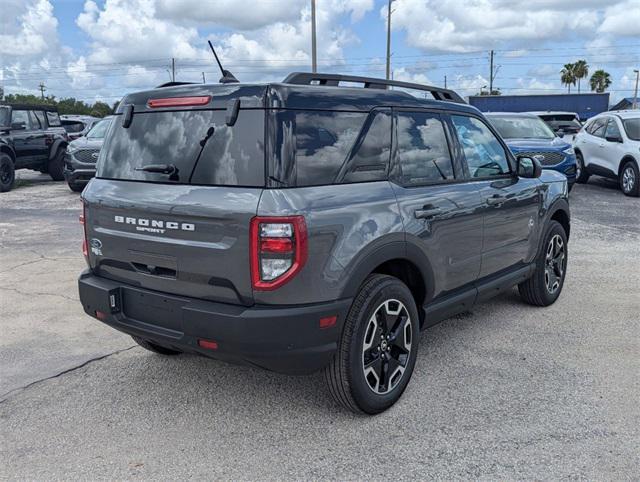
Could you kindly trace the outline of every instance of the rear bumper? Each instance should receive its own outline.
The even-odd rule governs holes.
[[[302,374],[315,372],[328,364],[336,350],[343,324],[352,301],[348,299],[310,305],[280,306],[258,306],[246,307],[173,296],[120,283],[96,276],[86,269],[79,278],[79,294],[85,312],[96,319],[96,311],[106,314],[100,321],[123,332],[150,340],[160,345],[235,363],[252,365],[276,372],[291,374]],[[319,319],[337,314],[337,322],[333,327],[320,329]],[[198,344],[199,339],[215,341],[218,345],[217,350],[203,349]]]

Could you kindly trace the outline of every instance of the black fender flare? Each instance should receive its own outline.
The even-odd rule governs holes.
[[[66,148],[68,142],[62,139],[56,139],[52,145],[51,146],[49,152],[49,160],[53,159],[60,148]]]
[[[9,155],[15,163],[16,157],[16,156],[15,152],[11,145],[5,143],[1,143],[3,144],[0,144],[0,151],[1,153],[5,153]]]
[[[545,224],[549,222],[554,216],[558,211],[563,211],[566,216],[568,224],[567,235],[567,239],[569,238],[570,230],[570,219],[571,221],[570,213],[570,209],[568,201],[564,198],[559,198],[552,202],[545,216]]]
[[[423,298],[427,301],[432,298],[434,290],[434,276],[432,266],[424,252],[417,246],[412,243],[404,241],[395,241],[371,247],[358,254],[358,259],[354,261],[353,268],[348,268],[350,272],[347,282],[341,294],[341,298],[351,298],[356,296],[365,279],[379,266],[388,261],[396,259],[407,261],[414,265],[422,277],[426,291]]]

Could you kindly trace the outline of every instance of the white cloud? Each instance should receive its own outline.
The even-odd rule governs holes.
[[[621,36],[640,37],[640,5],[637,0],[631,0],[615,6],[609,6],[605,12],[605,17],[598,29],[599,33]]]
[[[24,2],[13,0],[3,1],[2,12],[0,23],[3,32],[0,36],[0,54],[11,56],[20,56],[41,54],[53,46],[57,38],[57,31],[58,21],[53,15],[53,6],[46,0],[39,0],[31,2]]]
[[[608,29],[609,24],[618,25],[608,18],[613,12],[622,9],[619,0],[612,0],[601,25],[601,2],[590,1],[576,2],[529,1],[483,0],[468,2],[462,7],[459,1],[451,0],[396,0],[392,17],[392,28],[403,30],[407,33],[407,41],[411,46],[430,51],[469,52],[508,44],[517,47],[527,47],[532,41],[541,42],[568,38],[573,35],[592,39],[598,27]],[[386,19],[386,8],[382,8],[379,15]],[[631,24],[626,21],[625,28],[632,32]],[[630,0],[628,10],[632,10]],[[640,16],[640,8],[635,11]],[[636,30],[640,22],[635,22]]]
[[[309,3],[307,0],[295,0],[262,2],[253,0],[158,0],[157,10],[159,18],[170,19],[175,22],[190,21],[200,24],[211,24],[239,30],[252,30],[264,27],[277,22],[287,22],[296,20],[301,9]]]
[[[173,57],[190,58],[203,55],[192,45],[198,41],[198,33],[196,28],[179,26],[168,20],[157,19],[155,2],[151,0],[107,0],[102,9],[92,0],[87,0],[84,6],[84,10],[77,18],[77,25],[92,41],[92,50],[88,57],[93,63],[124,62],[163,57],[168,58]]]

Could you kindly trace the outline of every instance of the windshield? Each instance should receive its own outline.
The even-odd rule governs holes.
[[[506,139],[553,139],[555,136],[553,132],[544,121],[539,118],[510,116],[508,117],[497,117],[491,116],[489,119],[501,136]]]
[[[640,141],[640,118],[629,119],[623,120],[623,125],[625,129],[627,135],[631,140]]]
[[[98,163],[97,177],[111,179],[167,183],[237,186],[264,186],[264,110],[241,110],[235,125],[226,126],[224,110],[193,110],[191,111],[143,112],[134,114],[130,127],[123,127],[121,114],[113,117],[113,127],[109,129]],[[211,127],[211,136],[206,140],[207,133]]]
[[[0,126],[7,126],[10,124],[9,117],[9,108],[5,106],[0,106]]]
[[[95,124],[90,130],[87,134],[86,138],[96,139],[100,139],[104,138],[109,127],[112,119],[104,119]]]

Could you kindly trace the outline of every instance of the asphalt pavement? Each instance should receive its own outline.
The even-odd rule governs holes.
[[[627,198],[608,181],[593,180],[571,192],[572,225],[567,279],[560,300],[549,308],[533,308],[521,302],[516,289],[423,332],[414,376],[402,399],[388,411],[375,417],[356,416],[337,407],[324,388],[322,376],[288,377],[190,355],[163,358],[136,347],[130,338],[86,316],[79,305],[76,280],[82,267],[79,196],[43,175],[21,172],[18,188],[0,196],[0,479],[58,480],[97,479],[214,479],[237,480],[276,479],[559,479],[638,480],[640,466],[640,199]]]

